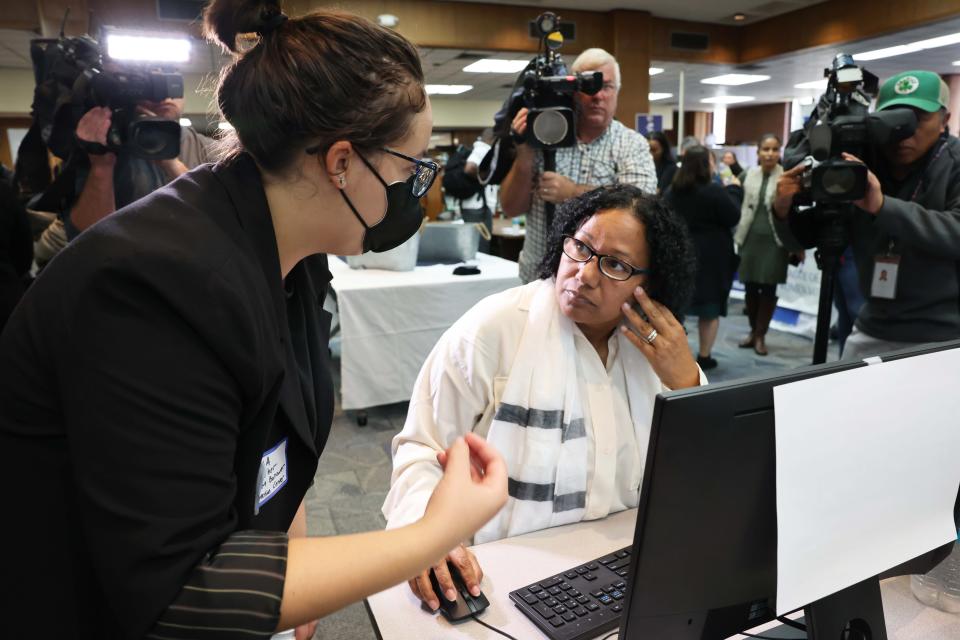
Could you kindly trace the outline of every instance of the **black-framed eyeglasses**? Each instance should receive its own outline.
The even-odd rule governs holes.
[[[599,254],[591,247],[582,241],[570,235],[563,235],[562,251],[567,257],[576,262],[583,263],[589,262],[596,255],[600,272],[608,278],[619,281],[624,281],[634,276],[649,273],[650,269],[637,268],[621,259],[610,255]]]
[[[408,161],[416,165],[414,176],[412,183],[411,190],[414,196],[419,198],[426,194],[436,179],[439,169],[439,164],[430,160],[424,160],[415,158],[394,150],[382,146],[380,150],[384,152]],[[318,154],[321,150],[320,146],[306,148],[305,152],[312,155]],[[369,166],[365,158],[361,155],[361,159]]]
[[[415,197],[421,197],[427,193],[437,177],[439,166],[436,162],[429,160],[418,159],[388,148],[382,146],[381,151],[406,160],[416,165],[415,176],[412,185],[412,192]]]

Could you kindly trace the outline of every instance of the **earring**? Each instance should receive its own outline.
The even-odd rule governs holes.
[[[341,189],[345,187],[345,178],[342,174],[338,177],[339,183],[339,185]]]

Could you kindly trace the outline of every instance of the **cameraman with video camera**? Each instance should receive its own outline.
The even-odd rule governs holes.
[[[516,159],[501,184],[500,197],[502,210],[510,217],[526,213],[526,235],[523,249],[520,255],[520,277],[523,282],[535,281],[537,269],[545,253],[549,225],[545,209],[547,203],[558,205],[572,198],[601,186],[615,184],[631,184],[650,194],[656,194],[657,176],[646,139],[614,119],[620,87],[620,68],[614,57],[602,49],[594,48],[582,52],[570,68],[572,72],[599,71],[603,76],[603,87],[593,95],[576,92],[576,145],[556,150],[556,171],[544,171],[543,151],[533,148],[524,138],[527,132],[527,108],[519,109],[512,122],[511,132],[517,144]]]
[[[936,72],[908,70],[889,79],[881,86],[875,110],[880,113],[896,109],[909,109],[916,115],[917,127],[908,138],[882,146],[866,177],[865,196],[852,202],[855,208],[845,224],[866,301],[845,346],[844,359],[857,359],[926,342],[937,342],[960,338],[960,284],[957,279],[960,262],[960,140],[947,132],[949,89]],[[803,176],[806,166],[800,164],[781,174],[773,207],[780,220],[788,220],[792,232],[806,246],[813,246],[817,232],[815,216],[797,209],[794,197],[804,191]],[[844,152],[843,160],[858,162],[862,159]]]
[[[77,184],[80,191],[76,201],[64,217],[65,228],[70,239],[116,210],[145,196],[193,168],[213,160],[212,153],[213,139],[198,133],[191,127],[181,127],[179,156],[172,158],[152,160],[140,157],[123,148],[116,153],[106,150],[108,132],[111,126],[112,110],[104,105],[92,108],[83,115],[76,128],[76,138],[87,151],[90,169],[78,171]],[[139,114],[178,122],[182,114],[184,102],[182,98],[167,98],[161,102],[141,101],[135,106]]]

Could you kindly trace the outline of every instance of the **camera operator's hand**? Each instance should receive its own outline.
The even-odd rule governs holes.
[[[864,198],[854,202],[855,206],[873,215],[877,214],[884,202],[884,197],[879,180],[873,172],[868,169],[866,194]],[[845,160],[865,164],[862,160],[851,154],[847,153],[843,153],[841,157]]]
[[[577,195],[577,185],[571,180],[555,172],[548,171],[543,173],[540,179],[538,187],[541,198],[546,202],[555,204],[559,204]]]
[[[788,215],[793,203],[794,196],[802,191],[802,174],[806,168],[805,164],[801,163],[789,170],[782,173],[777,182],[775,196],[773,206],[775,214],[782,219],[785,219]]]
[[[511,124],[511,132],[518,149],[527,147],[526,143],[519,141],[524,139],[527,127],[527,121],[528,109],[524,107],[519,110],[516,115]]]
[[[76,128],[76,137],[84,142],[97,143],[103,145],[107,145],[107,134],[111,126],[112,112],[108,107],[94,107],[82,116]],[[92,166],[112,166],[116,160],[116,155],[111,152],[101,154],[88,154]]]

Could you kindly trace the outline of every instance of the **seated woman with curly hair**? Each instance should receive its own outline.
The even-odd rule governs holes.
[[[689,300],[694,282],[693,252],[682,220],[660,201],[629,185],[620,185],[591,191],[559,206],[538,281],[487,297],[470,310],[442,336],[423,366],[414,389],[404,429],[393,439],[393,484],[382,508],[391,529],[420,518],[443,472],[436,456],[459,436],[471,431],[485,437],[506,459],[509,478],[509,502],[473,539],[478,543],[609,514],[637,506],[655,395],[664,390],[697,386],[706,382],[689,349],[684,329],[676,317]],[[471,591],[478,593],[482,573],[474,556],[461,546],[448,555]],[[435,610],[440,604],[426,572],[409,582],[414,593]],[[441,589],[456,598],[445,561],[434,567]]]

